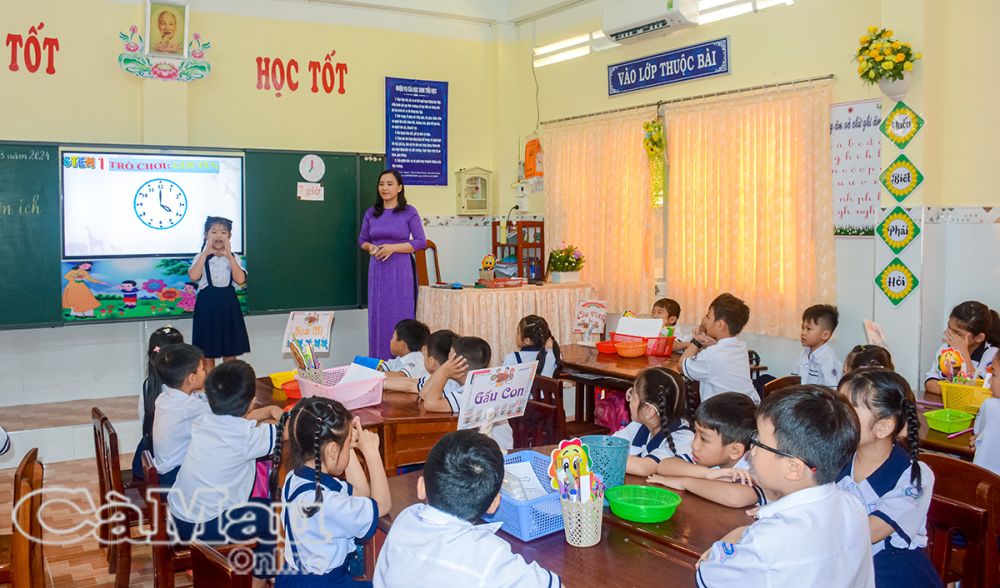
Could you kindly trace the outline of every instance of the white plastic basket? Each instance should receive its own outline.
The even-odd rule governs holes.
[[[348,366],[342,366],[323,370],[323,384],[309,380],[298,374],[295,378],[298,383],[303,398],[318,396],[336,400],[344,405],[348,410],[352,410],[381,404],[383,396],[384,376],[337,385],[346,373]]]

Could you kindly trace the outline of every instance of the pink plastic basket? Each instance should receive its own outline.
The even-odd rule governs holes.
[[[295,378],[299,385],[303,399],[314,396],[320,396],[341,402],[348,410],[352,410],[377,405],[382,402],[384,378],[374,378],[338,385],[346,372],[347,366],[327,369],[323,371],[323,384],[318,384],[299,375]]]
[[[630,341],[645,341],[647,344],[646,354],[652,356],[666,357],[672,354],[675,337],[654,337],[650,338],[620,334],[615,332],[611,332],[611,341],[615,342]]]

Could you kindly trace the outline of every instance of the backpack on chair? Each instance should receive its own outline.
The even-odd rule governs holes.
[[[609,429],[610,435],[625,427],[631,420],[630,412],[623,391],[597,387],[595,391],[595,399],[594,418],[595,424]]]

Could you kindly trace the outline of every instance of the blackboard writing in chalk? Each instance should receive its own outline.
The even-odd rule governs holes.
[[[0,327],[59,324],[61,315],[59,188],[58,148],[54,145],[0,143],[0,277],[0,309]]]

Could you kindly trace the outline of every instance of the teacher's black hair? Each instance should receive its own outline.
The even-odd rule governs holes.
[[[393,211],[398,212],[404,211],[407,207],[407,201],[405,197],[405,187],[402,175],[396,169],[385,169],[379,176],[379,183],[384,176],[391,173],[401,188],[398,195],[397,204]],[[378,184],[376,184],[375,202],[373,206],[374,212],[374,216],[377,218],[381,216],[385,209],[384,201],[378,191]]]

